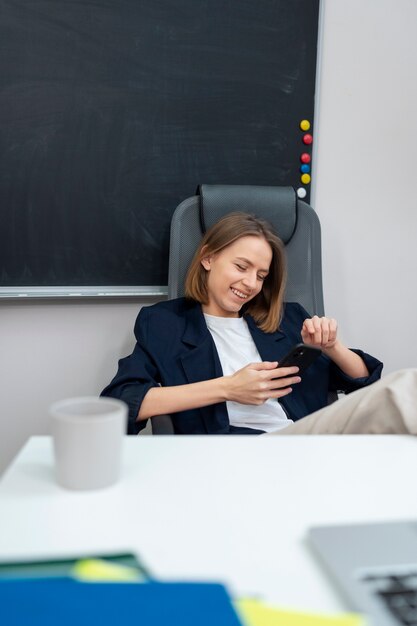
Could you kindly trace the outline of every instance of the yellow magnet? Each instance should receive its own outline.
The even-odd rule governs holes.
[[[311,125],[309,121],[305,119],[300,122],[300,128],[304,131],[306,131],[310,129]]]
[[[304,184],[309,184],[311,182],[311,178],[310,174],[304,173],[300,178],[301,182]]]

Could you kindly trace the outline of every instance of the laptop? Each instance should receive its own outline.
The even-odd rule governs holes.
[[[417,626],[417,521],[356,524],[351,525],[314,527],[309,530],[309,541],[331,578],[339,587],[352,610],[367,614],[371,626]]]

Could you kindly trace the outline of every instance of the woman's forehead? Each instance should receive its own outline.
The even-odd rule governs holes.
[[[240,238],[228,245],[224,250],[229,255],[245,258],[253,263],[256,261],[256,264],[263,261],[268,267],[272,259],[272,249],[270,245],[263,237],[249,235]]]

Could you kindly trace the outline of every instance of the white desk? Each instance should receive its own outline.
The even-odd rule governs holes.
[[[32,438],[5,475],[0,485],[0,558],[66,555],[127,549],[139,553],[155,575],[162,578],[213,579],[224,581],[233,593],[257,595],[282,606],[329,611],[346,609],[310,550],[305,538],[307,527],[316,524],[417,517],[417,498],[406,493],[414,493],[417,473],[417,438],[403,436],[189,437],[126,437],[123,477],[117,486],[98,492],[70,492],[57,487],[53,478],[51,441],[46,437]]]

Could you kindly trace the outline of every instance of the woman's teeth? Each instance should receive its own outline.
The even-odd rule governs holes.
[[[248,296],[242,292],[239,291],[233,288],[231,288],[232,292],[237,296],[242,299],[247,299]]]

